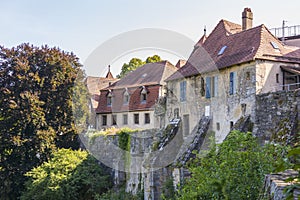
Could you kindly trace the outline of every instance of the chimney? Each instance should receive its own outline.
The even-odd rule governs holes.
[[[242,14],[242,30],[246,30],[252,28],[253,16],[253,14],[250,8],[244,8],[244,10]]]

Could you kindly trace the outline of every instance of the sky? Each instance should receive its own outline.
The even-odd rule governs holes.
[[[38,46],[44,45],[55,46],[69,52],[73,52],[80,58],[80,62],[83,64],[87,75],[94,76],[103,76],[107,70],[107,65],[112,65],[112,73],[119,74],[122,63],[127,62],[133,57],[139,57],[143,59],[154,54],[159,54],[164,59],[170,60],[174,65],[179,57],[169,52],[155,51],[155,49],[144,51],[134,51],[120,55],[116,55],[116,58],[102,63],[99,60],[99,65],[87,65],[89,57],[101,45],[115,37],[131,31],[148,28],[169,30],[185,36],[195,42],[203,35],[204,26],[206,26],[208,35],[222,18],[236,23],[241,24],[241,13],[245,7],[250,7],[254,15],[253,23],[255,27],[263,23],[269,28],[273,28],[282,26],[282,21],[287,20],[287,26],[300,25],[300,0],[294,0],[285,1],[273,0],[211,0],[207,1],[197,0],[187,0],[183,1],[173,0],[106,0],[81,0],[53,0],[49,1],[35,0],[0,0],[0,6],[1,10],[0,15],[0,45],[11,48],[25,42]]]

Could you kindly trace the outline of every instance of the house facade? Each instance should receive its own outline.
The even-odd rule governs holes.
[[[211,119],[211,125],[210,129],[215,132],[216,142],[222,142],[231,129],[238,120],[245,116],[251,116],[251,121],[255,121],[255,98],[257,94],[272,92],[280,90],[289,90],[299,88],[300,57],[299,48],[284,45],[263,25],[252,27],[253,14],[249,8],[245,8],[242,14],[242,26],[222,19],[209,36],[204,35],[195,46],[193,51],[185,65],[167,79],[167,87],[168,91],[167,102],[167,121],[177,117],[182,119],[183,129],[184,135],[189,135],[202,116],[209,116]]]
[[[166,92],[165,87],[166,83],[163,81],[177,70],[177,68],[167,61],[162,61],[155,63],[148,63],[131,72],[123,78],[106,88],[100,90],[99,104],[96,110],[96,129],[103,129],[111,127],[127,127],[135,129],[141,129],[162,128],[164,125],[165,115],[155,112],[155,107],[159,101],[164,98]]]

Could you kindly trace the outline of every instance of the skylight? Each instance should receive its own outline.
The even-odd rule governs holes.
[[[218,54],[218,56],[223,54],[226,48],[227,48],[226,44],[225,46],[223,46],[220,50]]]
[[[275,49],[279,49],[279,46],[276,44],[278,43],[276,43],[272,41],[270,42],[273,48]]]

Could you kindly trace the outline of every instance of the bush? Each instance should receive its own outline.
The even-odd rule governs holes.
[[[218,146],[214,145],[207,155],[203,158],[196,159],[189,164],[191,164],[189,168],[192,174],[192,176],[183,187],[179,199],[229,199],[233,200],[248,199],[257,199],[263,184],[265,174],[272,172],[279,166],[287,165],[281,156],[287,152],[286,148],[278,145],[277,146],[269,144],[262,147],[258,144],[257,139],[252,136],[251,133],[242,133],[234,130],[223,143]]]
[[[54,153],[52,159],[48,162],[43,163],[41,166],[33,169],[26,174],[30,179],[30,180],[26,182],[26,189],[21,198],[22,200],[43,199],[53,199],[57,200],[64,199],[94,199],[97,194],[101,194],[105,192],[110,188],[111,184],[109,180],[109,176],[105,175],[102,168],[98,164],[94,158],[85,151],[65,149],[61,149]]]

